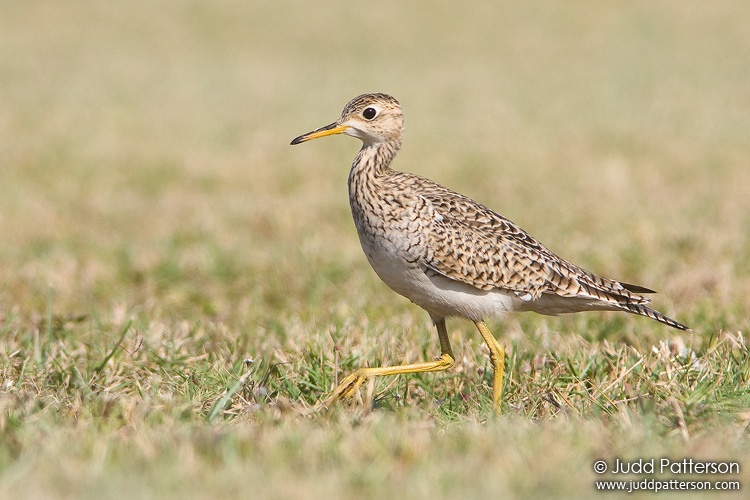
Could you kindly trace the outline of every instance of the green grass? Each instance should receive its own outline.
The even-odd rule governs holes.
[[[303,6],[297,2],[128,3],[5,2],[0,27],[0,498],[390,498],[595,497],[593,461],[665,457],[739,461],[741,474],[717,477],[750,485],[750,301],[750,145],[750,11],[744,2],[668,2],[469,5],[348,2]],[[437,337],[426,314],[386,288],[371,271],[357,241],[346,198],[345,175],[359,144],[350,139],[330,139],[291,149],[291,138],[334,120],[348,99],[367,90],[393,93],[405,107],[407,135],[395,167],[428,176],[499,210],[567,259],[602,274],[657,289],[654,306],[694,328],[692,333],[675,332],[642,317],[594,313],[555,318],[518,314],[489,324],[508,352],[502,418],[492,416],[490,365],[486,349],[471,323],[455,320],[447,324],[458,363],[447,373],[376,380],[355,402],[319,414],[313,408],[341,377],[360,366],[428,360],[438,353]],[[713,493],[710,498],[739,498],[743,493]]]

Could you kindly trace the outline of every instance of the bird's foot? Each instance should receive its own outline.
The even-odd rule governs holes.
[[[363,383],[370,379],[366,369],[360,368],[346,377],[329,396],[322,404],[323,408],[328,408],[337,401],[354,396]]]

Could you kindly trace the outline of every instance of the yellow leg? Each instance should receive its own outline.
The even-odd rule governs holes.
[[[504,371],[504,361],[505,355],[503,347],[499,343],[487,327],[483,321],[475,321],[475,324],[486,343],[489,349],[494,371],[493,386],[493,400],[495,412],[501,415],[501,402],[503,385]]]
[[[441,347],[441,356],[433,361],[396,366],[364,368],[360,368],[345,378],[326,400],[322,405],[327,408],[335,401],[352,396],[366,380],[372,377],[380,376],[443,371],[453,366],[454,358],[448,337],[444,319],[435,320]]]

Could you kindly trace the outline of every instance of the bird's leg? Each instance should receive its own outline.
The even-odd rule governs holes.
[[[453,366],[454,359],[447,332],[444,319],[439,319],[435,321],[438,332],[441,348],[441,356],[432,361],[396,366],[360,368],[345,378],[324,402],[323,406],[328,407],[336,401],[354,395],[361,385],[371,377],[380,376],[443,371]]]
[[[504,363],[505,353],[503,348],[496,339],[483,321],[475,321],[475,324],[486,343],[489,349],[494,372],[493,385],[493,400],[495,412],[501,415],[501,401],[503,385],[504,371]]]

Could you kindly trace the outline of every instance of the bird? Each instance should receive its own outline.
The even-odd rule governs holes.
[[[650,289],[599,276],[561,258],[516,224],[484,205],[422,176],[396,170],[390,167],[402,144],[404,118],[400,104],[394,97],[383,93],[366,93],[352,99],[333,123],[299,136],[291,141],[293,145],[328,136],[343,134],[361,140],[362,146],[353,161],[348,177],[349,203],[362,248],[374,272],[393,290],[428,312],[437,330],[441,354],[433,360],[403,365],[360,368],[342,380],[322,405],[327,408],[337,401],[353,396],[369,378],[380,376],[443,371],[453,367],[455,360],[446,328],[446,318],[456,317],[471,320],[488,346],[493,369],[493,410],[501,414],[505,351],[484,322],[490,317],[502,317],[514,311],[531,311],[546,315],[592,311],[622,311],[647,317],[679,330],[690,331],[689,327],[647,306],[650,301],[644,294],[656,293]]]

